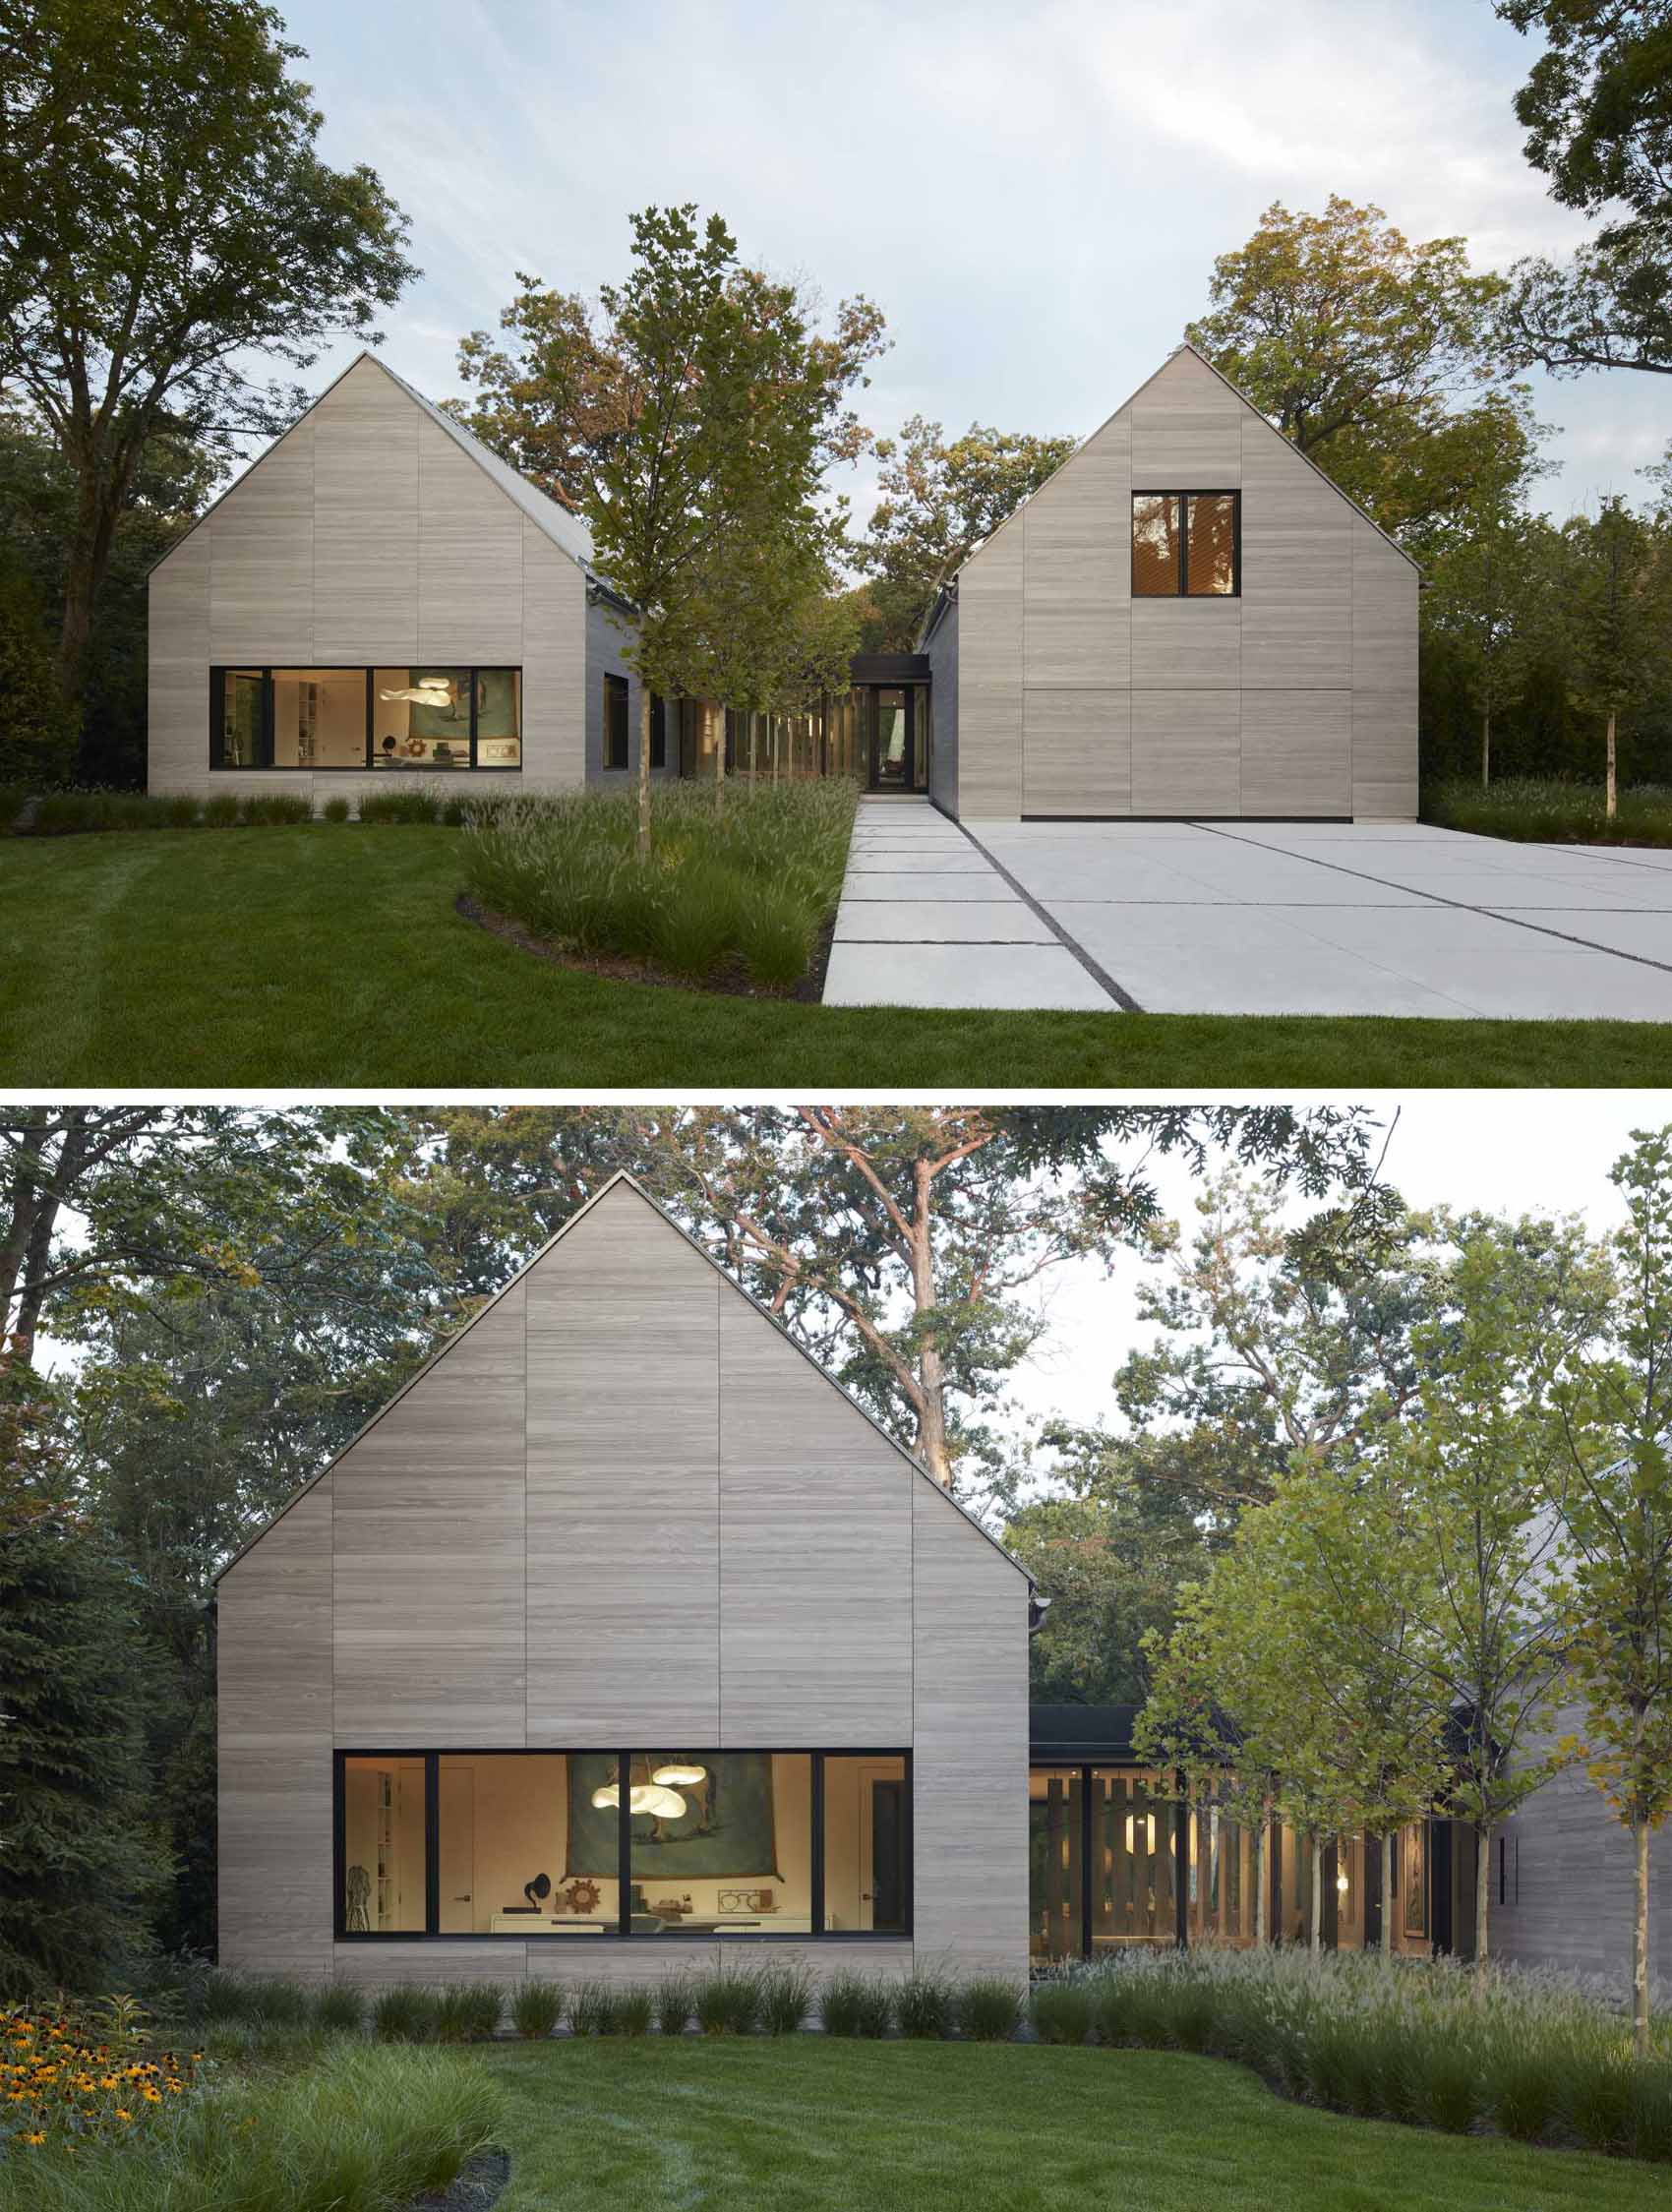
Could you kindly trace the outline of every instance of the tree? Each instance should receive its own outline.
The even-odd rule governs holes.
[[[1410,1541],[1424,1564],[1425,1612],[1417,1631],[1434,1698],[1453,1718],[1450,1804],[1475,1837],[1475,1956],[1489,1957],[1489,1836],[1562,1763],[1560,1754],[1536,1751],[1567,1657],[1553,1587],[1560,1561],[1560,1443],[1548,1415],[1548,1390],[1574,1344],[1590,1333],[1602,1289],[1587,1250],[1576,1234],[1533,1222],[1507,1224],[1467,1217],[1454,1225],[1427,1314],[1412,1335],[1423,1376],[1411,1416],[1385,1439],[1391,1476],[1404,1493]]]
[[[515,279],[521,288],[500,315],[500,329],[511,334],[509,344],[496,344],[488,331],[474,330],[459,340],[457,366],[461,382],[479,389],[473,403],[448,398],[442,407],[549,496],[578,514],[583,508],[596,466],[627,430],[630,417],[627,366],[601,336],[594,308],[582,295],[544,287],[537,277],[519,270]]]
[[[1516,264],[1504,317],[1506,338],[1517,359],[1562,375],[1601,367],[1672,374],[1672,26],[1661,0],[1498,0],[1496,13],[1523,33],[1540,32],[1544,46],[1515,101],[1516,116],[1528,130],[1523,149],[1529,162],[1549,177],[1551,195],[1562,204],[1608,219],[1566,269],[1539,256]]]
[[[1635,1868],[1631,2000],[1638,2052],[1649,2055],[1649,1838],[1672,1810],[1672,1130],[1639,1134],[1611,1175],[1627,1202],[1628,1222],[1615,1237],[1599,1335],[1557,1395],[1563,1446],[1564,1608],[1569,1684],[1582,1702],[1584,1736],[1574,1749],[1610,1809],[1632,1835]]]
[[[1294,213],[1280,202],[1267,209],[1247,245],[1218,258],[1210,284],[1211,312],[1187,326],[1187,335],[1293,444],[1389,530],[1425,523],[1450,509],[1487,453],[1500,449],[1516,419],[1499,397],[1476,398],[1493,375],[1492,319],[1504,280],[1469,271],[1465,241],[1450,236],[1412,245],[1376,206],[1360,207],[1333,194],[1322,214]]]
[[[1569,617],[1574,641],[1577,695],[1582,706],[1603,718],[1605,727],[1605,811],[1610,820],[1617,812],[1617,736],[1620,717],[1643,699],[1655,680],[1672,629],[1665,611],[1666,565],[1651,527],[1628,510],[1620,496],[1605,497],[1592,523],[1576,517],[1566,531],[1571,559]]]
[[[287,68],[301,50],[282,41],[277,14],[254,0],[29,0],[10,14],[0,48],[0,386],[19,392],[53,439],[76,480],[76,508],[67,554],[58,677],[66,701],[79,706],[93,617],[123,506],[149,442],[163,432],[198,438],[276,431],[296,410],[298,395],[254,383],[249,356],[262,353],[305,370],[325,340],[348,332],[375,341],[374,317],[416,272],[404,254],[405,220],[368,166],[334,171],[315,151],[323,118]]]
[[[854,549],[854,560],[866,571],[867,650],[910,651],[939,589],[972,554],[1075,452],[1079,442],[1072,437],[1007,433],[975,422],[964,436],[947,443],[941,424],[914,414],[896,439],[877,440],[879,497],[864,539]]]
[[[39,1997],[59,1987],[87,1989],[145,1946],[147,1911],[166,1869],[149,1813],[141,1751],[145,1680],[133,1632],[129,1580],[93,1530],[63,1496],[52,1408],[38,1390],[24,1392],[13,1377],[0,1377],[0,1994]]]
[[[0,550],[0,696],[6,700],[5,724],[0,737],[0,783],[37,785],[67,779],[74,767],[76,731],[57,685],[54,658],[38,591],[16,555]]]

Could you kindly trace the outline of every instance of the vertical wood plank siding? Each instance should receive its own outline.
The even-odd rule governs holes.
[[[332,1943],[330,1755],[336,1749],[912,1748],[916,1942],[937,1960],[1026,1968],[1027,1585],[1024,1577],[629,1183],[604,1194],[231,1568],[220,1583],[221,1958],[231,1968],[384,1981],[587,1975],[640,1981],[713,1962],[719,1946],[604,1939],[586,1945],[532,1943]],[[823,1976],[840,1964],[905,1972],[914,1944],[796,1943],[781,1945]]]
[[[1416,815],[1417,573],[1262,417],[1189,351],[1180,351],[968,562],[958,581],[959,777],[955,806],[963,815],[1325,815],[1407,819]],[[1241,489],[1241,596],[1213,601],[1130,598],[1130,500],[1133,490]]]

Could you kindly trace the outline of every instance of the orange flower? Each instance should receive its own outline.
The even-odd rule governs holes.
[[[125,2108],[116,2108],[115,2116],[120,2122],[128,2122],[132,2121],[133,2116],[132,2112]]]
[[[36,2146],[45,2142],[47,2138],[43,2131],[37,2130],[27,2132],[23,2138],[26,2143],[32,2146]]]

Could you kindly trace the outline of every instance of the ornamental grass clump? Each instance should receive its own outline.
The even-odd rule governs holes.
[[[805,1969],[788,1963],[780,1963],[767,1968],[758,1978],[760,2028],[768,2035],[790,2035],[798,2033],[806,2023],[811,2007],[811,1979]]]
[[[1080,2045],[1087,2041],[1097,2020],[1094,1993],[1081,1982],[1069,1980],[1048,1980],[1039,1985],[1032,1993],[1029,2009],[1035,2031],[1043,2043],[1057,2045]]]
[[[492,2040],[497,2034],[507,1993],[498,1983],[459,1983],[445,1984],[435,1992],[435,2039],[440,2042],[457,2044]]]
[[[588,1981],[577,1986],[569,2001],[568,2017],[571,2032],[575,2037],[596,2036],[612,2036],[620,2032],[621,2012],[621,1993],[607,1983]]]
[[[346,823],[350,816],[350,807],[348,800],[339,794],[328,798],[321,809],[322,818],[332,823]]]
[[[712,2036],[751,2034],[758,2024],[761,2008],[761,1991],[758,1977],[754,1973],[723,1971],[698,1978],[692,1993],[691,2008],[700,2032]]]
[[[321,2029],[333,2034],[355,2034],[364,2028],[366,2007],[364,1993],[352,1983],[334,1983],[315,1992],[312,2010],[314,2023]]]
[[[1424,790],[1422,812],[1425,820],[1453,830],[1522,841],[1672,845],[1672,787],[1646,785],[1620,791],[1613,820],[1607,816],[1603,787],[1562,779],[1505,778],[1482,790],[1477,780],[1464,779],[1434,784]]]
[[[996,1975],[973,1978],[959,1990],[956,2006],[956,2024],[965,2037],[981,2041],[1007,2041],[1016,2034],[1022,2019],[1023,1994],[1016,1984]]]
[[[284,792],[267,792],[245,796],[241,804],[240,821],[246,826],[273,826],[311,821],[313,814],[312,800],[307,795]]]
[[[441,819],[443,801],[441,793],[426,783],[403,783],[364,794],[359,801],[359,818],[362,824],[398,825],[433,825]]]
[[[956,1989],[949,1975],[921,1966],[897,1985],[894,1992],[895,2021],[902,2038],[923,2040],[943,2038],[951,2034]]]
[[[688,1979],[683,1975],[664,1978],[655,1989],[655,2010],[658,2030],[664,2036],[684,2036],[690,2019],[692,2006],[692,1995]]]
[[[427,2043],[436,2040],[438,2021],[437,1998],[434,1990],[414,1985],[397,1984],[379,1993],[373,2007],[373,2026],[378,2040],[385,2043]]]
[[[824,1983],[819,1995],[819,2020],[825,2034],[839,2037],[879,2038],[886,2035],[893,2020],[895,1992],[888,1982],[841,1969]]]
[[[618,2008],[618,2032],[628,2037],[641,2037],[649,2034],[655,2015],[655,1995],[649,1987],[631,1986],[622,1991]]]
[[[651,858],[641,863],[636,852],[636,799],[630,794],[584,792],[468,806],[463,849],[466,889],[481,907],[580,957],[615,956],[637,960],[696,984],[734,972],[758,989],[789,990],[806,975],[822,927],[840,897],[857,796],[853,783],[834,779],[774,787],[729,786],[724,812],[710,787],[659,789],[653,803]]]
[[[517,2035],[529,2041],[552,2037],[563,2017],[565,2009],[565,1994],[557,1983],[529,1980],[519,1985],[513,1994],[510,2005],[511,2023]]]

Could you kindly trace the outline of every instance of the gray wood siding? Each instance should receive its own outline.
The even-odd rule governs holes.
[[[332,1943],[331,1750],[912,1748],[919,1945],[935,1958],[1022,1971],[1026,1960],[1026,1579],[629,1183],[608,1189],[226,1572],[219,1590],[221,1953],[228,1966],[365,1982],[588,1974],[640,1981],[713,1961],[716,1945],[632,1942]],[[840,1962],[904,1972],[914,1946],[785,1942],[822,1976]]]
[[[154,571],[150,581],[148,786],[157,792],[297,791],[322,800],[385,787],[386,778],[351,771],[209,770],[209,666],[521,665],[523,669],[523,763],[520,779],[495,772],[482,788],[560,789],[584,780],[586,607],[584,574],[376,361],[358,361],[231,489]],[[451,771],[448,786],[470,781],[468,772]]]
[[[973,815],[1346,815],[1412,819],[1416,810],[1416,571],[1266,421],[1187,349],[1176,354],[968,562],[959,578],[958,670],[969,704],[958,810]],[[1234,600],[1130,598],[1130,499],[1133,491],[1241,489],[1242,591]]]
[[[217,1593],[218,1908],[221,1963],[240,1971],[328,1980],[330,1964],[332,1678],[332,1474],[300,1498],[221,1581]]]

